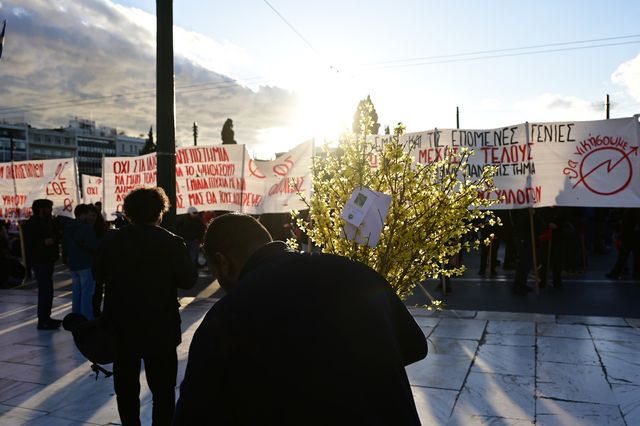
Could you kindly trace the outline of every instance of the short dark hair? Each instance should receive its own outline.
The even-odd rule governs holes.
[[[169,200],[164,190],[158,186],[151,188],[139,188],[132,191],[125,197],[123,207],[125,214],[130,221],[137,224],[142,224],[154,222],[160,218],[161,214],[168,212],[170,204]]]
[[[210,221],[205,234],[203,247],[206,254],[211,257],[214,253],[218,252],[228,255],[239,257],[248,255],[251,249],[268,243],[272,241],[272,237],[265,227],[252,217],[246,214],[234,213],[228,213],[217,217]]]
[[[74,211],[74,215],[76,218],[81,215],[86,214],[90,211],[89,205],[85,204],[79,204],[75,207]]]
[[[53,203],[51,200],[47,199],[37,199],[32,202],[32,211],[37,214],[42,208],[51,208],[53,207]]]

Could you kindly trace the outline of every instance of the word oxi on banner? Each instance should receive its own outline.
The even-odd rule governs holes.
[[[480,197],[501,200],[495,209],[556,206],[597,207],[640,207],[640,157],[639,153],[640,125],[637,117],[592,121],[525,123],[492,129],[436,129],[402,135],[399,142],[408,149],[417,163],[427,164],[457,155],[464,147],[474,152],[466,166],[467,175],[472,179],[480,177],[487,166],[496,166],[495,190],[479,194]],[[301,192],[307,199],[311,196],[313,142],[308,140],[272,161],[259,161],[251,158],[244,145],[221,145],[177,148],[176,153],[176,205],[179,215],[192,206],[202,210],[225,210],[254,214],[287,212],[293,209],[306,209],[306,204],[298,197]],[[0,164],[0,218],[24,218],[30,216],[30,203],[37,198],[53,199],[56,213],[70,215],[78,201],[75,159],[55,159]],[[135,188],[155,186],[157,181],[155,153],[143,156],[104,158],[102,183],[97,183],[99,178],[83,176],[83,196],[85,200],[103,200],[103,209],[111,219],[121,210],[125,195]],[[395,143],[391,135],[374,135],[369,137],[380,149],[387,143]],[[380,167],[378,155],[374,153],[368,159],[371,167]],[[85,186],[85,179],[92,179]]]
[[[200,210],[220,210],[242,212],[253,214],[288,212],[292,209],[301,209],[307,206],[298,198],[298,191],[309,197],[311,189],[311,169],[313,149],[313,141],[308,141],[296,147],[273,161],[258,161],[251,159],[244,145],[226,145],[183,147],[176,149],[176,208],[178,214],[186,213],[189,207],[195,207]],[[155,153],[139,157],[105,158],[103,167],[104,179],[104,210],[112,219],[117,212],[121,212],[124,198],[129,191],[141,187],[156,186],[156,166]]]
[[[97,202],[102,202],[103,184],[103,180],[101,177],[97,177],[89,175],[82,174],[81,177],[82,197],[83,203],[88,204],[93,204]]]

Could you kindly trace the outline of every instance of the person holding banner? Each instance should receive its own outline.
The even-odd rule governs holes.
[[[367,266],[342,257],[328,254],[306,254],[290,252],[282,241],[273,241],[265,227],[250,216],[242,214],[227,214],[216,218],[208,225],[204,245],[211,271],[227,294],[211,308],[198,328],[190,346],[188,363],[176,410],[174,425],[343,425],[420,425],[408,378],[404,367],[427,356],[427,342],[422,331],[386,280]]]
[[[155,187],[134,189],[124,199],[123,210],[132,224],[112,233],[101,245],[93,269],[96,280],[105,282],[105,298],[103,318],[112,325],[116,339],[116,346],[114,366],[114,385],[120,417],[123,425],[139,425],[140,404],[139,399],[140,385],[139,380],[141,361],[144,360],[146,377],[153,397],[152,419],[154,425],[167,425],[171,423],[175,405],[175,390],[177,371],[177,357],[176,348],[181,340],[179,305],[177,298],[177,288],[190,288],[195,284],[197,275],[183,239],[159,226],[163,216],[169,210],[169,201],[163,189]]]
[[[24,225],[24,235],[27,257],[32,268],[38,285],[38,305],[37,310],[38,322],[37,329],[42,330],[54,330],[60,327],[62,321],[51,318],[53,298],[53,279],[54,263],[59,257],[59,245],[60,233],[52,217],[53,201],[46,199],[37,199],[32,204],[32,215]]]

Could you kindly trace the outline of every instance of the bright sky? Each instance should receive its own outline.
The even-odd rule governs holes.
[[[258,135],[258,142],[272,149],[286,149],[312,136],[332,138],[350,126],[357,102],[370,94],[378,112],[382,127],[402,121],[410,132],[455,126],[455,107],[460,106],[462,128],[488,128],[528,121],[590,120],[604,118],[603,102],[606,92],[612,96],[612,117],[629,116],[640,111],[640,1],[563,0],[491,1],[465,0],[450,1],[422,0],[369,1],[341,0],[306,1],[268,0],[302,35],[312,47],[306,43],[262,0],[238,0],[231,2],[206,2],[199,0],[174,0],[174,25],[194,33],[195,40],[202,36],[202,43],[183,43],[175,48],[209,69],[235,78],[255,90],[262,85],[273,85],[291,90],[301,101],[288,126],[263,126]],[[383,62],[480,51],[623,36],[637,37],[590,43],[601,44],[632,42],[636,44],[487,59],[450,61],[444,63],[406,66],[407,62],[388,63],[386,68],[376,69]],[[119,4],[155,14],[155,0],[113,0]],[[212,40],[219,44],[208,49]]]

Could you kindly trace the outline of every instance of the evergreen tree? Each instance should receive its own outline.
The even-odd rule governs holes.
[[[224,124],[221,132],[222,144],[237,144],[237,143],[234,139],[233,123],[232,119],[228,118],[225,122]]]
[[[367,122],[369,123],[366,129],[366,134],[377,134],[381,123],[378,123],[378,116],[372,101],[369,94],[366,99],[361,100],[358,105],[354,115],[352,129],[354,134],[361,134],[365,133],[362,128],[361,124],[363,111],[368,117]]]
[[[156,146],[154,142],[153,131],[152,125],[148,134],[148,138],[146,142],[144,147],[140,150],[139,155],[143,155],[151,153],[156,152]]]

